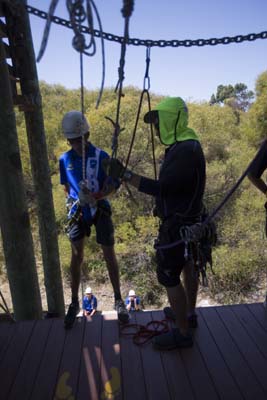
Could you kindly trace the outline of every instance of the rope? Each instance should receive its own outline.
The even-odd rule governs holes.
[[[170,321],[166,320],[159,321],[153,320],[155,321],[151,321],[145,325],[134,324],[120,325],[120,335],[125,336],[132,337],[134,344],[139,345],[143,345],[151,341],[153,337],[169,332],[170,330],[168,323]]]
[[[148,108],[149,111],[151,111],[151,104],[149,91],[150,85],[149,69],[150,61],[150,48],[146,48],[146,68],[144,78],[143,90],[141,93],[134,127],[131,141],[128,153],[125,164],[125,170],[127,169],[129,162],[134,143],[139,120],[141,112],[142,107],[143,99],[145,95],[147,96]],[[156,164],[155,155],[155,150],[154,139],[153,126],[154,125],[150,124],[150,128],[152,148],[153,163],[154,169],[154,174],[156,180],[157,178]]]
[[[74,37],[72,41],[73,47],[79,52],[89,56],[94,56],[96,52],[96,48],[95,37],[92,33],[94,30],[93,9],[94,10],[99,27],[101,42],[102,66],[102,76],[99,94],[96,103],[96,108],[98,108],[104,90],[105,72],[105,60],[104,39],[102,35],[102,23],[96,6],[93,0],[86,0],[86,11],[83,5],[83,0],[66,0],[66,4],[70,18],[70,26],[74,32]],[[50,31],[52,21],[54,21],[54,13],[59,0],[52,0],[49,9],[48,14],[46,14],[46,19],[47,19],[40,48],[37,58],[37,62],[39,62],[43,56],[46,48]],[[87,18],[88,27],[86,32],[83,29],[82,24]],[[84,33],[90,34],[89,42],[87,45]]]

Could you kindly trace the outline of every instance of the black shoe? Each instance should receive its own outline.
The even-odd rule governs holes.
[[[188,328],[191,329],[196,329],[198,326],[197,314],[193,314],[188,317]],[[171,319],[171,320],[175,321],[176,318],[174,313],[171,307],[165,307],[163,310],[166,317],[167,318]]]
[[[117,312],[119,321],[123,323],[128,323],[129,319],[129,314],[123,301],[123,300],[119,299],[121,300],[116,300],[115,303],[114,308]]]
[[[153,347],[157,350],[171,350],[179,348],[183,348],[192,347],[193,345],[193,340],[191,335],[190,334],[184,335],[183,336],[177,328],[173,329],[169,332],[156,336],[152,339]]]
[[[79,312],[80,311],[79,302],[71,303],[68,309],[68,311],[65,317],[64,322],[65,328],[68,329],[72,328],[73,325],[75,321],[76,317],[76,316]]]

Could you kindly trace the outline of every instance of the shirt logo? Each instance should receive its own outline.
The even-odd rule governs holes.
[[[74,167],[72,163],[69,163],[67,167],[67,170],[74,170]]]

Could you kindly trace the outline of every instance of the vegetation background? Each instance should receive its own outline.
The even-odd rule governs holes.
[[[205,197],[206,207],[212,212],[236,182],[256,153],[262,141],[267,135],[267,70],[257,78],[254,93],[247,90],[246,86],[239,83],[234,86],[219,86],[216,94],[211,94],[211,101],[202,103],[188,102],[189,112],[189,124],[198,134],[206,156],[207,166],[207,183]],[[267,287],[266,280],[266,268],[267,254],[266,249],[264,196],[259,193],[246,178],[238,189],[216,217],[218,236],[218,242],[213,251],[213,264],[214,274],[208,270],[209,287],[201,291],[216,303],[224,304],[247,301],[250,296],[258,299],[257,294],[263,299]],[[157,232],[159,221],[153,215],[154,200],[131,188],[134,201],[124,186],[111,199],[113,211],[113,219],[116,229],[116,252],[119,261],[123,295],[126,296],[129,289],[133,287],[141,298],[145,308],[158,308],[167,303],[164,289],[157,283],[153,245]],[[61,130],[61,120],[64,113],[70,110],[80,109],[80,90],[69,90],[59,85],[50,85],[40,82],[46,135],[57,223],[62,273],[64,281],[66,304],[69,299],[69,276],[70,244],[63,230],[66,220],[65,199],[62,187],[59,182],[58,161],[60,154],[69,149]],[[105,89],[99,108],[94,109],[98,92],[85,90],[85,110],[91,126],[91,141],[111,154],[111,144],[113,129],[106,116],[116,119],[117,98],[113,88]],[[95,241],[95,232],[87,242],[83,268],[82,289],[89,284],[100,299],[100,308],[112,309],[112,292],[102,254]],[[32,180],[26,133],[23,114],[17,111],[16,116],[26,190],[31,218],[40,285],[45,309],[45,299],[34,190]],[[143,116],[147,109],[147,105],[144,101],[129,166],[136,172],[149,177],[154,177],[151,140],[149,127],[143,123]],[[126,87],[121,103],[120,125],[125,129],[120,133],[118,155],[122,161],[126,159],[135,123],[140,96],[140,91],[132,87]],[[5,284],[8,289],[3,252],[0,252],[0,271],[1,287]],[[156,140],[155,149],[158,170],[165,148]],[[152,108],[162,97],[151,93]]]

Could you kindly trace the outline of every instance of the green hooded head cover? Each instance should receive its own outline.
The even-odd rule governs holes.
[[[177,141],[184,141],[190,139],[199,140],[194,130],[188,127],[188,110],[186,105],[182,98],[178,97],[167,97],[158,104],[154,109],[158,111],[159,117],[159,121],[160,139],[163,144],[168,146],[173,144]]]

